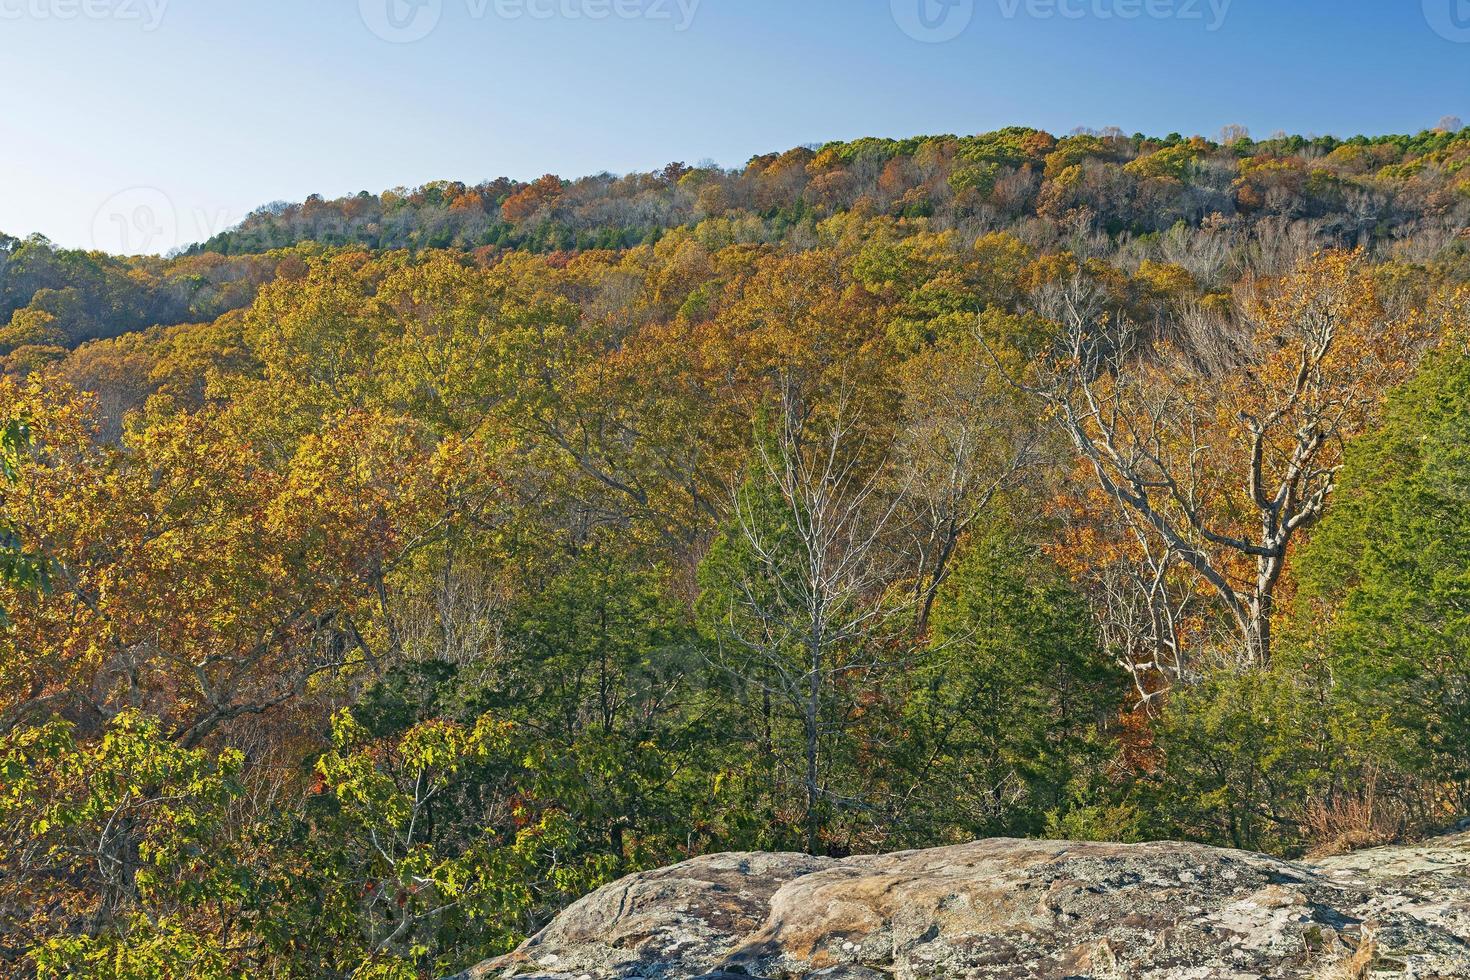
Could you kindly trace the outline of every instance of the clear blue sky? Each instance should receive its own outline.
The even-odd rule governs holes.
[[[1418,131],[1450,113],[1470,118],[1470,0],[1229,0],[1140,0],[0,0],[0,230],[19,235],[40,231],[63,245],[117,247],[109,226],[140,205],[172,209],[176,226],[149,247],[202,237],[267,201],[383,189],[442,177],[465,180],[649,169],[675,159],[739,164],[755,153],[836,138],[974,132],[1020,123],[1062,132],[1083,125],[1154,133],[1215,134],[1224,123],[1242,123],[1258,135],[1276,131],[1337,134]],[[408,44],[382,40],[369,25],[390,36],[428,34]],[[903,30],[933,38],[964,29],[942,44],[916,40]]]

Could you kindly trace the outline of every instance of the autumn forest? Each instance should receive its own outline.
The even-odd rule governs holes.
[[[1470,130],[1454,124],[1408,137],[1156,137],[1115,130],[856,140],[757,156],[742,168],[672,163],[657,172],[414,187],[264,206],[225,233],[167,257],[126,258],[0,234],[0,974],[40,978],[443,977],[513,947],[572,901],[625,874],[719,851],[780,850],[840,856],[1002,837],[1196,841],[1299,857],[1413,839],[1470,817]]]

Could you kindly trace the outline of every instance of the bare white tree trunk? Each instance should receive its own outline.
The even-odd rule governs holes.
[[[910,594],[891,595],[890,586],[901,577],[904,558],[885,549],[885,536],[896,528],[904,489],[893,490],[880,463],[864,459],[864,447],[848,402],[839,402],[830,416],[815,418],[791,397],[786,397],[773,439],[760,447],[754,467],[769,496],[760,500],[748,485],[734,493],[733,512],[740,545],[753,560],[754,573],[734,586],[726,629],[720,637],[721,666],[788,706],[801,726],[805,845],[813,853],[821,847],[822,808],[833,799],[822,749],[831,727],[829,707],[840,675],[877,666],[883,654],[879,649],[905,630],[914,601]],[[782,527],[769,527],[769,509],[773,501]]]
[[[1039,309],[1063,325],[1058,351],[1039,381],[1016,381],[1038,396],[1127,526],[1139,533],[1154,574],[1138,576],[1143,587],[1156,592],[1168,570],[1162,562],[1179,563],[1213,592],[1234,624],[1247,662],[1262,666],[1270,661],[1275,597],[1292,540],[1322,515],[1336,482],[1336,454],[1324,451],[1342,436],[1345,416],[1356,407],[1338,395],[1345,382],[1326,377],[1343,310],[1336,295],[1306,306],[1274,351],[1255,350],[1244,371],[1285,348],[1295,352],[1294,375],[1258,401],[1264,408],[1236,413],[1248,439],[1240,449],[1225,445],[1210,377],[1194,374],[1184,360],[1148,374],[1139,371],[1148,353],[1138,349],[1136,333],[1128,323],[1103,316],[1097,295],[1080,279],[1040,297]],[[1222,495],[1220,472],[1233,471],[1260,530],[1246,535],[1210,508]],[[1242,562],[1255,569],[1249,578],[1238,573]],[[1150,599],[1155,616],[1167,609]],[[1159,632],[1155,641],[1167,646],[1168,638]]]

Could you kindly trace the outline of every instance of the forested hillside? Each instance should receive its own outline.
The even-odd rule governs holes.
[[[1180,261],[1195,237],[1184,233],[1228,220],[1237,234],[1248,229],[1287,253],[1306,244],[1402,253],[1408,239],[1413,262],[1441,256],[1467,222],[1466,161],[1470,159],[1470,130],[1425,132],[1415,136],[1251,140],[1244,131],[1222,133],[1221,141],[1083,131],[1062,138],[1018,127],[976,136],[861,140],[756,156],[742,170],[672,163],[659,172],[565,180],[550,174],[528,184],[504,178],[471,186],[451,180],[328,201],[314,195],[302,204],[279,202],[260,208],[238,225],[172,260],[126,259],[55,248],[43,239],[0,238],[0,347],[15,370],[57,358],[61,348],[147,326],[202,322],[243,306],[291,253],[318,254],[323,247],[476,250],[483,258],[511,250],[553,253],[654,245],[673,230],[698,230],[704,244],[780,244],[803,249],[818,245],[818,223],[840,213],[892,218],[908,228],[955,231],[968,239],[1007,229],[1037,248],[1108,253],[1126,242],[1166,234],[1171,261]]]
[[[623,874],[721,850],[795,850],[837,856],[1014,835],[1103,840],[1186,839],[1293,855],[1385,843],[1444,828],[1470,812],[1470,648],[1466,642],[1470,549],[1470,132],[1369,139],[1165,139],[1011,129],[976,137],[860,141],[755,158],[742,172],[674,164],[657,174],[454,185],[264,208],[231,232],[171,259],[121,259],[0,237],[3,463],[0,467],[0,970],[22,976],[403,978],[444,975],[510,948],[571,901]]]
[[[814,243],[813,221],[847,210],[934,222],[968,232],[1008,227],[1034,217],[1061,219],[1082,208],[1095,226],[1112,234],[1164,232],[1180,221],[1195,226],[1213,214],[1320,219],[1320,232],[1345,245],[1422,230],[1422,222],[1452,215],[1463,190],[1459,173],[1470,153],[1470,140],[1464,132],[1430,131],[1417,136],[1251,140],[1243,131],[1222,134],[1225,145],[1200,138],[1125,136],[1120,131],[1081,132],[1062,138],[1019,127],[971,137],[937,136],[902,140],[868,139],[756,156],[741,171],[673,163],[659,172],[618,177],[606,173],[569,182],[551,174],[529,184],[502,179],[472,186],[450,181],[329,201],[314,197],[301,204],[271,204],[195,250],[231,254],[254,253],[306,240],[380,248],[501,247],[539,251],[630,247],[654,242],[669,230],[718,217],[736,219],[731,232],[742,241]]]

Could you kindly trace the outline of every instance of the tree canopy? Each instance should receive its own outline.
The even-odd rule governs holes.
[[[1465,600],[1470,397],[1467,135],[1223,141],[1008,129],[980,136],[858,141],[760,156],[738,171],[673,165],[655,174],[454,184],[268,207],[217,239],[170,259],[121,259],[6,238],[0,248],[0,623],[0,965],[15,976],[401,978],[450,974],[519,942],[578,896],[623,874],[715,851],[795,848],[836,856],[1000,834],[1211,841],[1293,854],[1395,839],[1453,824],[1470,806]]]

